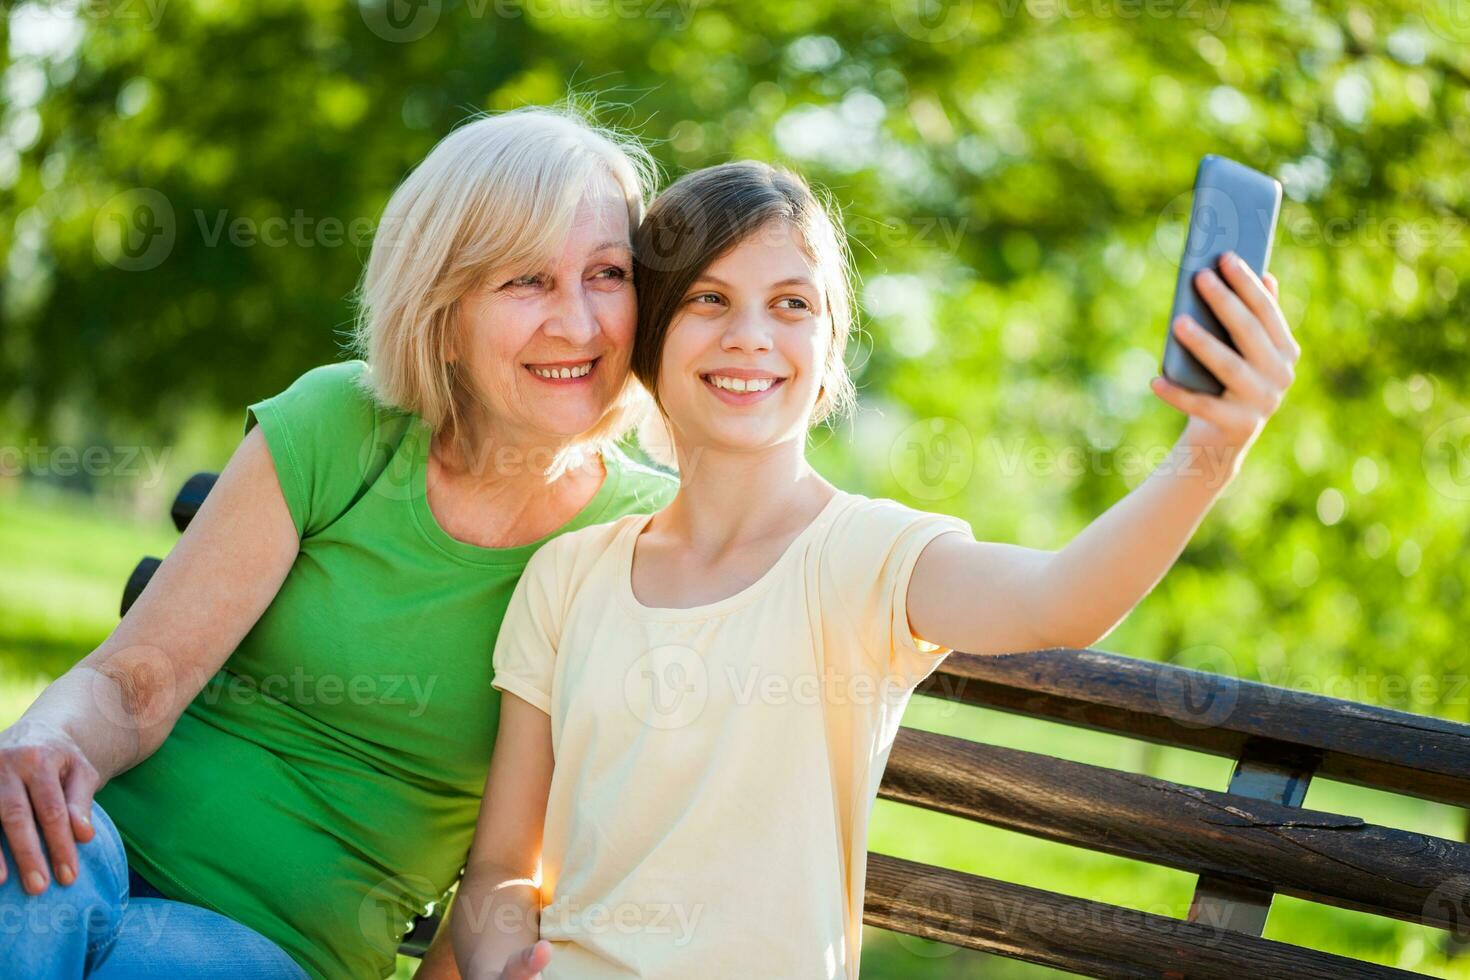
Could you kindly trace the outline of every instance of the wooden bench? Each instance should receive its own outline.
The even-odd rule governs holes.
[[[1470,844],[1371,824],[1359,818],[1301,808],[1313,775],[1457,806],[1470,807],[1470,725],[1091,650],[1053,649],[995,656],[952,654],[919,690],[934,697],[1233,758],[1235,770],[1224,792],[916,730],[901,728],[880,789],[880,797],[1050,840],[1190,872],[1200,876],[1186,920],[1163,916],[870,853],[864,922],[882,928],[1095,977],[1258,978],[1414,977],[1412,973],[1260,938],[1275,894],[1436,926],[1462,941],[1470,934]],[[171,510],[181,532],[213,484],[214,474],[197,474],[187,482]],[[421,956],[439,921],[431,916],[418,921],[400,951]],[[160,560],[145,557],[126,584],[123,613],[142,590]]]

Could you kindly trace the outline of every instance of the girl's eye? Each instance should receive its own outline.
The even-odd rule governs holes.
[[[808,310],[810,306],[807,301],[799,297],[788,297],[778,301],[777,306],[790,310]],[[786,305],[784,304],[797,304],[795,305]]]
[[[710,305],[717,304],[722,301],[718,294],[709,292],[692,295],[689,301],[692,303]]]

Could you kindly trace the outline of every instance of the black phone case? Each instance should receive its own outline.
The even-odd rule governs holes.
[[[1267,269],[1281,202],[1282,186],[1276,179],[1227,158],[1207,154],[1199,164],[1195,180],[1188,233],[1185,242],[1161,368],[1164,378],[1190,390],[1217,395],[1224,390],[1217,378],[1174,336],[1173,323],[1181,314],[1188,315],[1235,350],[1228,331],[1218,320],[1194,287],[1193,278],[1203,268],[1218,268],[1218,259],[1225,251],[1234,251],[1260,277]]]

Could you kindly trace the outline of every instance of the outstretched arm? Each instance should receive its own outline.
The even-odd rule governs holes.
[[[540,901],[538,874],[543,826],[553,767],[550,716],[516,696],[505,692],[502,696],[498,733],[478,822],[464,873],[450,911],[453,949],[460,973],[467,979],[534,980],[550,959],[550,943],[538,942]]]
[[[971,540],[951,533],[936,538],[922,553],[911,578],[907,603],[913,634],[944,646],[980,654],[1058,647],[1088,648],[1116,627],[1170,569],[1214,501],[1239,471],[1244,456],[1292,383],[1300,349],[1277,304],[1277,284],[1268,273],[1264,283],[1241,262],[1227,255],[1220,263],[1224,279],[1211,270],[1202,271],[1196,281],[1203,296],[1230,333],[1238,353],[1185,316],[1173,325],[1182,343],[1219,378],[1225,390],[1219,397],[1187,391],[1160,377],[1151,382],[1155,394],[1191,417],[1168,458],[1138,487],[1095,520],[1062,549],[1056,552]]]

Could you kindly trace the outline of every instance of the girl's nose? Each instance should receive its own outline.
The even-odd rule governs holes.
[[[751,312],[736,315],[731,318],[721,338],[722,348],[726,350],[742,350],[750,352],[769,351],[772,343],[771,332],[766,319],[758,313]]]

